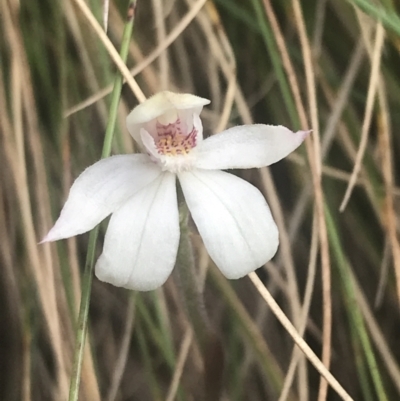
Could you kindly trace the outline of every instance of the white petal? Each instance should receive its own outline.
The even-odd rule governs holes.
[[[179,116],[183,119],[185,113],[181,113],[186,110],[191,110],[191,113],[188,113],[190,127],[193,123],[193,119],[201,113],[203,106],[209,104],[209,100],[190,94],[178,94],[167,91],[163,91],[151,97],[134,108],[127,117],[127,129],[134,139],[141,145],[140,130],[145,123],[151,123],[156,118],[175,110],[180,110]]]
[[[203,139],[203,129],[202,122],[199,116],[199,114],[194,114],[192,123],[194,128],[197,132],[196,139],[196,146],[198,146],[202,143]]]
[[[259,190],[245,181],[231,174],[219,171],[198,171],[180,173],[179,178],[186,201],[192,216],[210,256],[226,277],[231,278],[239,278],[258,268],[271,259],[276,252],[279,242],[278,231],[267,204]]]
[[[141,142],[144,146],[144,150],[147,151],[152,160],[156,161],[160,160],[160,154],[158,153],[156,145],[153,137],[143,128],[141,128],[140,131],[140,136]]]
[[[203,106],[209,104],[209,100],[190,94],[178,94],[168,91],[164,91],[156,94],[134,108],[128,116],[127,121],[128,131],[131,125],[146,123],[158,117],[172,109],[182,110],[187,109],[199,109],[199,114]]]
[[[276,126],[258,124],[254,125],[249,125],[237,126],[215,135],[204,140],[197,149],[197,156],[196,167],[206,169],[258,168],[272,164],[280,160],[296,149],[303,141],[310,131],[299,131],[294,133],[287,128],[282,126]]]
[[[179,241],[179,217],[175,181],[175,176],[170,173],[164,173],[161,177],[127,201],[121,208],[112,215],[106,234],[103,252],[96,264],[96,276],[103,281],[130,289],[144,291],[152,290],[162,285],[168,278],[175,264]]]
[[[107,216],[118,208],[129,198],[144,187],[153,181],[161,174],[161,170],[144,155],[119,155],[100,160],[88,168],[76,179],[71,188],[66,202],[56,223],[42,242],[54,241],[83,233],[92,229]]]

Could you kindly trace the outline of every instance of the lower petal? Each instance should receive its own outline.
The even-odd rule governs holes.
[[[240,278],[260,267],[272,258],[276,252],[279,242],[278,231],[267,204],[259,190],[245,181],[231,174],[219,171],[197,171],[179,173],[179,178],[186,201],[192,216],[210,256],[226,277],[231,279]]]
[[[56,223],[42,242],[54,241],[83,233],[92,229],[112,212],[120,207],[130,197],[157,178],[161,174],[161,170],[144,155],[119,155],[103,159],[89,167],[76,179],[71,188],[66,202]]]
[[[164,173],[161,177],[127,201],[119,210],[113,213],[106,233],[103,252],[96,264],[96,275],[100,280],[125,288],[142,291],[152,290],[162,285],[168,278],[175,264],[179,241],[179,217],[175,181],[175,176],[170,173]]]

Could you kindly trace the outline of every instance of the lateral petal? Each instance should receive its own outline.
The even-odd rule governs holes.
[[[152,290],[162,285],[168,278],[175,264],[180,235],[179,226],[179,217],[175,181],[175,175],[167,172],[131,198],[120,208],[112,216],[106,233],[103,252],[98,261],[95,268],[96,276],[102,281],[133,290],[146,291]]]
[[[229,173],[218,171],[197,170],[190,172],[183,172],[178,175],[187,204],[209,255],[227,278],[234,279],[242,277],[258,268],[271,259],[277,251],[279,241],[277,228],[265,199],[258,189],[241,179]]]
[[[253,125],[244,125],[234,127],[205,139],[197,148],[197,158],[195,166],[202,169],[231,169],[258,168],[270,165],[279,161],[297,148],[303,141],[310,131],[299,131],[295,133],[285,127],[259,124]]]
[[[117,155],[99,161],[89,167],[76,179],[71,188],[66,202],[57,221],[50,231],[41,242],[48,242],[70,237],[89,231],[111,213],[115,211],[133,195],[153,181],[161,174],[161,170],[144,155]]]

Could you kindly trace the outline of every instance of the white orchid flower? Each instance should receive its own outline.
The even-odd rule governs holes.
[[[141,147],[142,154],[118,155],[103,159],[86,169],[75,181],[58,220],[42,242],[56,241],[89,231],[112,213],[105,238],[103,252],[96,264],[95,273],[100,280],[125,288],[144,291],[152,290],[162,285],[168,278],[175,264],[180,234],[176,184],[178,178],[188,207],[209,255],[225,276],[230,279],[240,278],[260,267],[272,258],[277,250],[279,242],[278,231],[266,201],[258,189],[238,177],[219,170],[232,169],[259,168],[276,162],[285,157],[302,143],[308,132],[302,131],[294,133],[285,127],[258,124],[237,126],[203,140],[202,124],[199,116],[202,110],[211,101],[189,94],[177,94],[165,91],[157,94],[135,108],[127,118],[128,130]]]

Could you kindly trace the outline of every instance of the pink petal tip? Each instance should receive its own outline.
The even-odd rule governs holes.
[[[302,130],[295,133],[298,134],[301,136],[302,140],[306,140],[304,139],[314,130],[305,130],[307,131]]]

